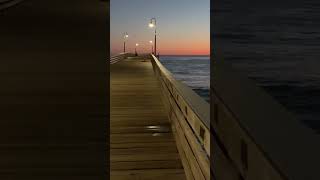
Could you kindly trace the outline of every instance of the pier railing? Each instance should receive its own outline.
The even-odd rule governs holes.
[[[154,55],[144,55],[139,57],[151,60],[155,76],[159,83],[163,101],[171,123],[177,146],[187,179],[216,180],[319,180],[320,144],[319,135],[305,126],[272,97],[262,89],[258,87],[242,73],[237,71],[223,61],[211,61],[212,66],[211,71],[212,75],[210,91],[211,106],[189,87],[177,80],[161,63]],[[115,63],[128,58],[135,59],[134,54],[123,54],[112,58],[111,62]]]
[[[118,62],[122,60],[128,58],[126,57],[130,57],[134,55],[130,53],[120,53],[120,54],[113,56],[110,58],[110,64],[113,64]]]
[[[176,80],[173,76],[160,62],[154,55],[151,55],[151,60],[156,78],[159,80],[162,94],[162,98],[168,113],[174,135],[176,140],[177,146],[187,178],[188,179],[210,180],[210,105],[189,87],[182,83]]]
[[[256,85],[243,74],[233,69],[222,61],[212,63],[213,80],[211,79],[211,113],[212,118],[211,127],[212,136],[211,143],[213,175],[213,179],[218,180],[313,180],[319,179],[320,145],[319,136],[300,122],[280,104]]]

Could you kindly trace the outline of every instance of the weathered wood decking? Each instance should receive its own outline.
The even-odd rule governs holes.
[[[110,155],[110,161],[111,179],[117,180],[151,179],[163,179],[167,180],[174,179],[185,179],[185,175],[177,149],[174,137],[171,131],[170,124],[161,99],[161,94],[159,85],[155,77],[150,60],[142,61],[142,57],[137,59],[130,59],[124,60],[115,64],[111,65],[111,105],[110,109],[111,117],[110,128],[111,132],[110,139],[111,144]]]

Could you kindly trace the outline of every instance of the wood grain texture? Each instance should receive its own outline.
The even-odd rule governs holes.
[[[161,93],[159,85],[154,75],[153,69],[150,60],[143,61],[140,57],[136,59],[127,59],[111,65],[110,72],[111,79],[110,120],[110,141],[111,145],[110,154],[110,163],[111,179],[117,180],[136,179],[147,179],[156,180],[164,179],[168,180],[173,179],[185,179],[185,175],[168,118],[161,97]]]

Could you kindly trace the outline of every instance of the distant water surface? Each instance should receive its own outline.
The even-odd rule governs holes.
[[[160,56],[160,60],[163,65],[173,74],[176,79],[181,81],[190,87],[199,95],[208,102],[209,102],[209,98],[210,76],[210,57],[208,56]]]
[[[278,101],[282,104],[306,125],[314,129],[315,131],[320,132],[320,9],[320,1],[316,0],[300,0],[282,1],[274,0],[264,1],[260,0],[250,2],[250,6],[242,1],[237,1],[227,0],[222,3],[213,5],[214,7],[212,11],[214,15],[212,23],[213,31],[213,42],[216,48],[216,52],[222,55],[224,59],[240,70],[247,72],[249,78],[254,79],[258,85],[262,87]]]

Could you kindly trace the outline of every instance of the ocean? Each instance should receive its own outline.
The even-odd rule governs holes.
[[[291,112],[304,124],[319,133],[320,131],[320,10],[320,1],[316,0],[302,0],[280,1],[276,0],[247,2],[226,0],[220,3],[217,1],[213,2],[212,7],[211,23],[214,51],[218,54],[226,61],[230,62],[233,66],[247,73],[249,78],[255,80],[256,84],[264,89]]]
[[[205,100],[208,102],[210,101],[209,93],[210,83],[210,57],[208,56],[160,56],[160,60],[163,65],[170,71],[177,80],[179,80],[184,83],[190,87],[199,95]]]
[[[318,61],[309,60],[300,65],[301,61],[285,60],[275,62],[271,60],[257,61],[251,61],[247,60],[243,61],[231,59],[227,59],[234,66],[238,69],[247,72],[249,78],[254,80],[257,86],[261,87],[268,93],[274,97],[277,101],[283,105],[290,111],[300,120],[306,125],[319,132],[320,128],[319,124],[320,110],[320,78],[318,71],[311,73],[310,71],[306,71],[306,66],[312,67],[312,63],[315,67],[319,66]],[[161,63],[173,74],[176,79],[181,81],[190,87],[200,96],[210,104],[209,88],[210,86],[210,56],[161,56],[160,59]],[[300,68],[305,69],[301,72]]]
[[[246,73],[250,79],[253,79],[257,86],[261,87],[287,109],[295,115],[302,123],[316,132],[320,134],[320,10],[320,1],[314,0],[306,0],[278,1],[274,0],[266,1],[253,1],[249,4],[241,1],[235,1],[227,0],[220,4],[219,1],[215,1],[212,9],[211,20],[212,46],[216,54],[224,59],[216,59],[226,61],[236,68]],[[185,83],[193,89],[203,98],[209,102],[210,61],[209,57],[201,56],[160,56],[161,61],[174,75],[178,79]]]

